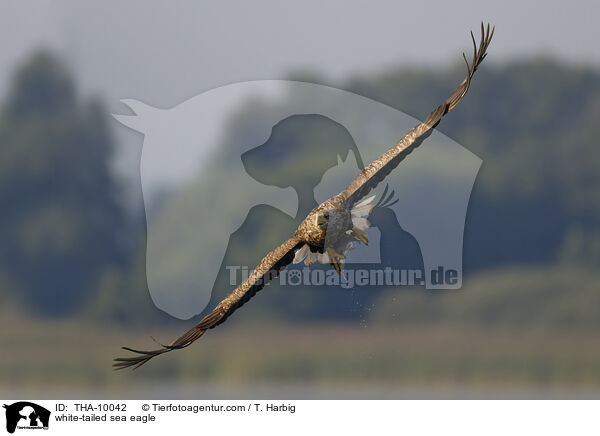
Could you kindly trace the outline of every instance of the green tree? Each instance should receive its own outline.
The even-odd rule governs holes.
[[[11,91],[0,118],[0,268],[6,271],[19,289],[19,298],[24,305],[38,313],[57,315],[73,313],[89,298],[101,274],[109,267],[124,266],[127,258],[125,236],[127,218],[118,200],[118,187],[109,168],[114,146],[107,129],[105,113],[98,101],[82,101],[78,98],[74,82],[58,59],[46,52],[38,52],[16,72]]]

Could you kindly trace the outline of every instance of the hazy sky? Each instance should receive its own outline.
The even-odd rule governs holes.
[[[121,108],[118,99],[128,97],[138,98],[159,106],[172,106],[200,92],[223,84],[252,79],[282,78],[288,71],[298,69],[320,71],[335,80],[357,73],[376,71],[389,66],[413,63],[436,65],[460,61],[460,51],[469,48],[468,29],[476,30],[481,19],[492,22],[498,29],[488,57],[490,62],[502,62],[510,57],[537,54],[553,55],[570,61],[600,64],[596,21],[600,14],[600,1],[551,1],[511,0],[488,2],[473,0],[415,2],[387,1],[323,1],[307,0],[293,3],[277,1],[231,2],[193,2],[107,1],[87,2],[73,1],[3,2],[0,11],[0,93],[6,90],[7,77],[15,62],[24,57],[34,47],[41,44],[56,47],[72,65],[87,88],[100,90],[107,96],[111,109]]]
[[[69,63],[84,91],[102,95],[111,113],[129,113],[119,99],[132,98],[163,108],[170,107],[212,88],[240,81],[285,78],[290,71],[316,71],[326,76],[330,85],[342,84],[348,76],[380,71],[392,66],[426,65],[436,67],[461,62],[461,51],[471,49],[468,30],[477,31],[481,19],[494,23],[497,30],[486,62],[499,64],[516,57],[550,55],[570,62],[600,65],[596,21],[600,15],[600,1],[564,0],[509,0],[489,2],[474,0],[403,2],[395,0],[377,1],[331,1],[305,0],[292,3],[279,1],[227,2],[107,1],[85,2],[76,0],[54,1],[2,1],[0,8],[0,99],[4,96],[14,67],[40,45],[52,47]],[[135,180],[142,142],[140,136],[114,122],[113,127],[123,150],[118,161]]]

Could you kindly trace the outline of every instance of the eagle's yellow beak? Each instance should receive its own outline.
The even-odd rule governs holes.
[[[328,219],[324,217],[325,216],[318,214],[315,219],[316,226],[320,227],[328,223]]]

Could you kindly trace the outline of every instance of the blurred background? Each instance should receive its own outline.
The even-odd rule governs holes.
[[[600,392],[600,123],[600,55],[593,18],[600,14],[600,5],[578,2],[538,5],[534,2],[512,1],[490,6],[468,0],[422,8],[417,4],[333,2],[285,6],[275,2],[231,5],[137,2],[5,2],[0,7],[0,340],[0,397],[205,398],[497,398],[597,397]],[[173,319],[156,308],[149,297],[145,272],[146,228],[139,167],[143,136],[119,124],[110,114],[129,112],[119,99],[134,98],[162,108],[171,107],[203,91],[238,81],[287,78],[324,84],[363,95],[423,120],[456,86],[465,74],[460,52],[470,50],[467,30],[477,31],[482,18],[497,26],[493,43],[465,101],[437,128],[484,160],[469,203],[464,242],[464,287],[458,291],[431,292],[422,289],[316,290],[284,287],[264,290],[231,319],[189,349],[162,357],[134,372],[113,372],[110,366],[121,345],[153,348],[149,334],[166,343],[192,323]],[[255,241],[241,238],[235,242],[241,265],[256,257]],[[262,228],[262,243],[273,246],[289,233],[283,226]],[[244,127],[229,119],[231,137],[244,134]],[[253,109],[259,118],[262,105],[254,102]]]

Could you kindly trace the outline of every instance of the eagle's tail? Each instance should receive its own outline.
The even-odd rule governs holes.
[[[386,184],[386,185],[382,194],[380,198],[375,205],[375,208],[384,208],[389,207],[397,203],[399,200],[398,198],[394,198],[395,195],[395,191],[393,189],[388,195],[389,184]]]

